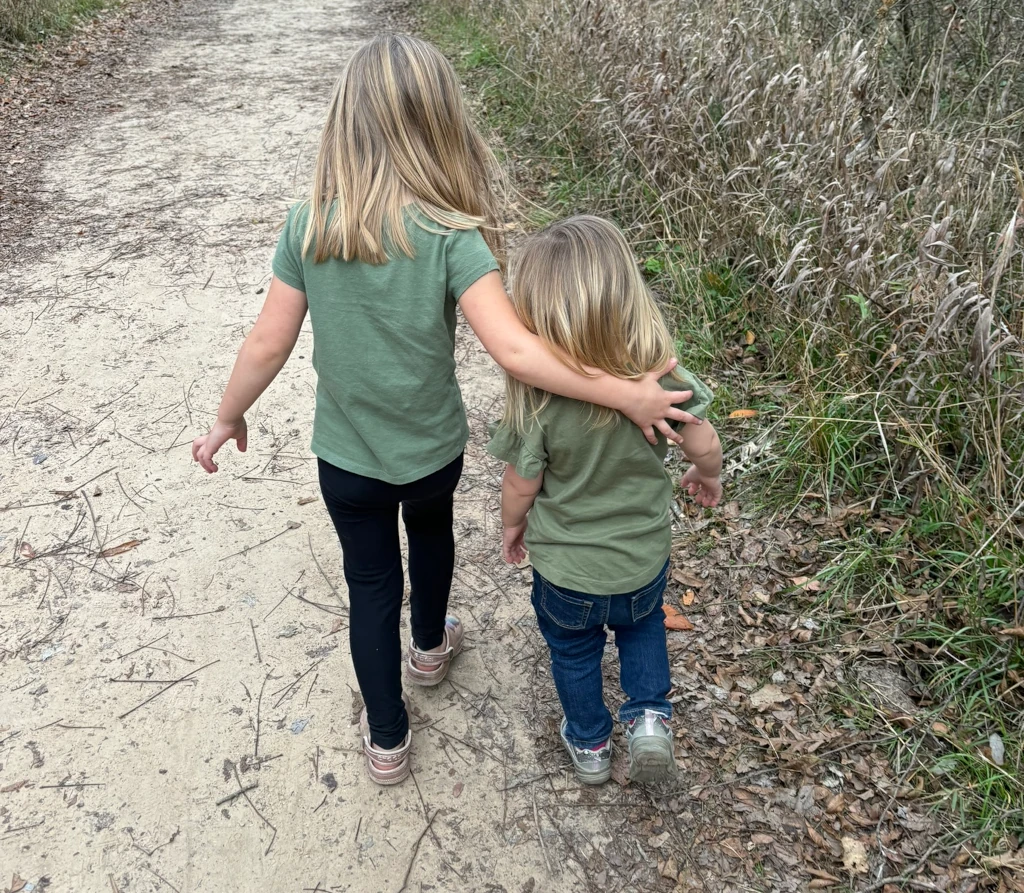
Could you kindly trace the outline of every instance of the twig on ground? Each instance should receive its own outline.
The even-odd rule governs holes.
[[[249,785],[221,798],[220,800],[216,801],[215,806],[221,806],[241,796],[258,787],[258,782],[254,782]]]
[[[531,786],[531,790],[535,827],[539,843],[542,850],[544,860],[548,870],[549,875],[553,873],[552,867],[540,826],[536,799],[535,790]]]
[[[130,710],[119,716],[118,719],[123,719],[140,709],[179,683],[188,679],[193,675],[210,666],[219,663],[219,658],[201,667],[191,671],[168,685]]]
[[[426,825],[417,838],[413,846],[410,859],[401,885],[397,893],[402,893],[407,887],[410,875],[416,859],[423,838],[431,829],[434,820],[440,810],[435,810],[428,820]]]
[[[259,810],[252,801],[247,792],[242,791],[242,795],[262,821],[273,831],[273,836],[265,851],[264,856],[268,855],[277,835],[277,829]],[[243,787],[241,779],[236,766],[232,765],[232,768],[240,789]]]
[[[259,646],[254,623],[250,617],[250,624],[254,641],[257,659],[258,663],[262,664],[262,659]]]

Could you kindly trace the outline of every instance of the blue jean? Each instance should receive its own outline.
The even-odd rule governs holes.
[[[662,606],[668,567],[668,562],[651,582],[636,591],[609,596],[598,596],[554,586],[535,570],[532,600],[540,630],[550,649],[552,675],[567,721],[566,736],[575,747],[595,748],[609,739],[613,726],[612,718],[603,700],[602,658],[606,640],[606,627],[614,631],[620,662],[620,684],[628,699],[619,710],[619,721],[628,722],[650,709],[671,718],[672,709],[667,697],[671,684]]]

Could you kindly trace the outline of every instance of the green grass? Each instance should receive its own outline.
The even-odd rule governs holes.
[[[755,272],[760,244],[749,245],[753,260],[718,256],[686,236],[686,221],[670,220],[641,172],[595,141],[580,124],[596,86],[582,81],[576,89],[545,89],[542,76],[522,65],[507,28],[477,4],[478,19],[443,0],[429,0],[423,7],[423,31],[453,58],[500,143],[502,157],[526,188],[514,212],[531,229],[576,211],[605,214],[620,224],[636,247],[642,267],[675,327],[679,361],[717,386],[712,418],[721,419],[735,408],[756,409],[756,420],[720,424],[726,447],[765,438],[771,449],[753,471],[729,484],[730,497],[775,518],[820,517],[854,507],[838,534],[821,539],[823,592],[792,595],[821,625],[825,643],[860,630],[865,643],[915,666],[928,696],[917,724],[903,729],[855,694],[836,703],[836,721],[867,730],[887,748],[891,764],[950,825],[985,849],[995,850],[1024,815],[1024,785],[1020,782],[1024,723],[1024,653],[1021,639],[997,635],[997,630],[1024,624],[1024,586],[1014,525],[998,526],[1009,510],[990,496],[1009,492],[1004,471],[1024,463],[1024,425],[992,424],[1008,411],[999,389],[1017,386],[1021,371],[1003,364],[969,402],[963,394],[963,358],[938,352],[917,357],[897,354],[898,322],[852,290],[838,296],[829,319],[809,318],[792,309]],[[993,766],[982,750],[995,732],[1005,743],[1006,766]],[[917,363],[918,391],[895,385],[909,361]],[[906,281],[889,282],[889,294],[912,301]],[[691,546],[698,557],[715,547],[707,539]]]
[[[69,31],[81,20],[105,8],[116,4],[117,0],[0,0],[0,46],[37,43],[53,35]]]

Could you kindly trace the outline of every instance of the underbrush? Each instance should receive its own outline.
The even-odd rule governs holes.
[[[65,31],[72,27],[80,18],[112,4],[112,0],[0,0],[0,47],[15,48],[19,45],[38,41],[52,34]]]
[[[880,653],[900,666],[920,692],[920,714],[900,724],[870,706],[870,720],[908,784],[982,848],[1001,849],[1018,834],[1024,809],[1024,570],[1024,260],[1017,237],[1024,222],[1024,15],[1016,2],[910,0],[855,5],[838,0],[736,0],[712,4],[627,0],[428,0],[424,30],[458,62],[522,186],[512,209],[518,223],[531,228],[577,210],[609,215],[626,230],[677,329],[680,361],[715,384],[733,494],[774,517],[826,518],[843,535],[821,542],[814,611],[829,640]],[[752,418],[728,419],[738,409],[756,411]]]

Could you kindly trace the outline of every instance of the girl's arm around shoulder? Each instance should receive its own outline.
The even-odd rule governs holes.
[[[308,308],[305,293],[275,277],[272,281],[262,311],[240,350],[219,408],[216,422],[207,434],[194,439],[192,451],[193,458],[209,473],[219,470],[212,458],[227,440],[234,439],[242,453],[247,449],[247,430],[244,415],[281,370],[294,347]]]
[[[655,427],[671,441],[681,444],[681,437],[668,423],[673,420],[699,425],[702,421],[673,405],[692,397],[691,391],[665,391],[659,383],[660,377],[675,366],[674,359],[668,369],[655,371],[637,381],[624,380],[596,371],[591,375],[582,375],[569,368],[547,349],[540,339],[522,324],[506,294],[499,273],[491,272],[481,277],[463,292],[459,304],[468,322],[490,355],[510,375],[529,385],[549,392],[619,410],[642,429],[650,443],[656,443]]]

